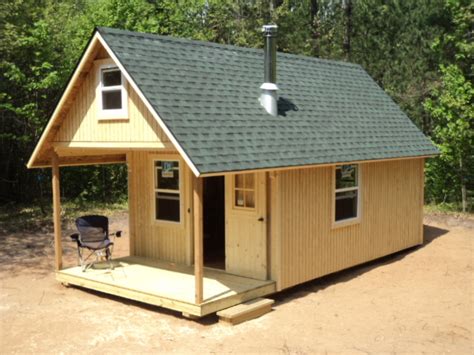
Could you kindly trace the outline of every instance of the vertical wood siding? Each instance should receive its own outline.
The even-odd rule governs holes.
[[[154,220],[154,190],[153,159],[159,159],[159,154],[154,152],[132,152],[128,154],[129,174],[129,184],[130,242],[133,255],[154,258],[182,264],[190,264],[192,255],[189,250],[193,245],[189,243],[190,233],[191,213],[187,211],[191,208],[191,172],[182,160],[180,162],[183,174],[181,200],[183,204],[183,225],[172,225],[160,224]],[[177,154],[175,159],[180,160]]]
[[[128,100],[129,120],[98,120],[97,114],[96,85],[96,74],[95,65],[92,68],[85,78],[75,97],[70,99],[74,101],[62,124],[54,140],[56,142],[131,142],[168,143],[169,141],[157,122],[148,110],[132,87],[128,85]]]
[[[361,174],[361,219],[360,223],[343,227],[332,228],[332,192],[333,167],[327,167],[287,171],[276,174],[277,182],[273,182],[276,203],[272,203],[272,242],[280,239],[280,249],[273,248],[272,261],[279,261],[280,265],[272,265],[272,279],[279,281],[279,290],[371,260],[422,243],[424,159],[411,159],[386,162],[380,162],[360,164]]]

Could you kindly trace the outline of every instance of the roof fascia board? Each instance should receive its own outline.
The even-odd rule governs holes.
[[[96,32],[97,37],[100,42],[117,65],[119,67],[129,83],[133,88],[156,120],[169,139],[193,172],[196,177],[199,177],[201,174],[192,161],[181,146],[148,100],[117,57],[100,33]]]
[[[31,168],[35,167],[34,163],[41,149],[45,143],[46,139],[55,123],[62,108],[67,99],[70,94],[72,89],[77,81],[83,68],[88,61],[93,49],[98,41],[98,32],[95,32],[86,49],[83,55],[66,87],[48,122],[46,127],[43,132],[27,164],[27,168]]]
[[[382,159],[364,160],[356,161],[338,162],[317,164],[299,165],[293,166],[279,167],[267,168],[255,169],[232,171],[205,173],[201,174],[201,177],[206,178],[204,177],[222,176],[235,174],[242,173],[265,172],[274,172],[294,170],[302,169],[326,167],[330,166],[369,163],[385,162],[394,161],[416,159],[422,159],[431,158],[437,156],[437,153],[432,155],[428,155],[412,156],[392,158]]]

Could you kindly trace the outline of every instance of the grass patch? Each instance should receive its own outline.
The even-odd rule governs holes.
[[[30,231],[36,230],[47,231],[51,231],[53,227],[52,216],[52,206],[48,205],[42,210],[38,203],[34,202],[30,204],[21,204],[11,203],[0,206],[0,232],[9,233],[7,232]],[[128,211],[128,205],[127,201],[116,203],[82,202],[78,203],[68,201],[61,203],[61,214],[63,225],[66,225],[72,222],[79,216],[89,214],[97,214],[109,216],[115,213],[124,212]]]
[[[459,217],[470,217],[474,216],[474,212],[469,210],[465,213],[461,212],[462,208],[460,203],[442,203],[438,204],[426,204],[424,207],[424,212],[427,214],[438,214],[449,215]]]

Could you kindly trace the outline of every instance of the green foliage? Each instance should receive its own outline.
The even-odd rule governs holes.
[[[432,201],[456,204],[462,200],[461,185],[466,185],[467,197],[472,194],[472,139],[472,86],[473,52],[472,29],[474,5],[468,0],[180,0],[7,0],[0,3],[0,199],[28,201],[50,191],[48,171],[26,171],[25,164],[95,26],[105,26],[260,48],[263,44],[259,28],[266,23],[276,23],[279,27],[278,49],[287,52],[355,62],[361,64],[394,99],[423,131],[432,137],[442,151],[441,158],[430,160],[427,169],[427,198]],[[126,195],[126,169],[122,166],[105,166],[100,168],[84,167],[62,169],[63,195],[79,202],[121,200]]]
[[[474,109],[473,103],[474,91],[472,80],[474,45],[472,41],[472,25],[474,21],[474,4],[468,1],[456,0],[445,0],[444,9],[451,17],[450,31],[439,35],[432,43],[432,51],[437,54],[440,65],[440,81],[435,81],[429,97],[424,103],[424,108],[432,119],[433,123],[432,137],[441,151],[441,156],[428,162],[427,171],[426,196],[434,202],[462,202],[462,209],[465,211],[472,208],[474,197]]]
[[[433,133],[433,138],[441,152],[441,156],[429,163],[428,176],[428,191],[435,201],[441,196],[437,192],[440,188],[444,188],[443,195],[448,196],[453,200],[458,201],[462,198],[462,190],[465,185],[474,178],[474,99],[474,89],[472,83],[465,78],[460,68],[454,64],[447,67],[441,65],[441,71],[443,75],[441,86],[433,90],[432,97],[426,100],[424,105],[426,110],[431,114],[435,123]]]

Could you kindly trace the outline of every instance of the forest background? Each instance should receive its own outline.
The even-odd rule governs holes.
[[[426,173],[425,202],[449,210],[474,210],[474,152],[473,63],[474,3],[469,0],[179,0],[2,0],[0,4],[0,207],[25,204],[38,206],[44,215],[48,209],[50,189],[50,169],[26,170],[26,163],[70,76],[95,26],[104,26],[259,48],[263,46],[260,29],[263,24],[276,23],[279,27],[278,51],[359,63],[401,107],[418,127],[438,146],[441,156],[427,160]],[[95,167],[61,168],[62,197],[76,204],[91,202],[127,202],[126,167],[115,165]]]

